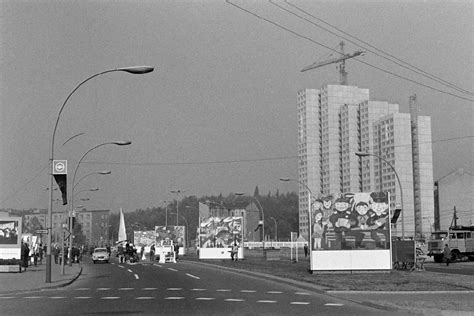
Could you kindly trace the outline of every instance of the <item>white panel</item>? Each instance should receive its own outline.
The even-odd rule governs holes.
[[[231,257],[230,252],[231,248],[200,248],[199,251],[199,259],[229,259],[230,261]],[[243,249],[239,247],[238,254],[238,259],[242,259],[244,258],[243,253]]]
[[[334,250],[327,251],[311,251],[311,271],[337,271],[348,270],[346,271],[355,270],[390,270],[392,266],[390,250],[340,250],[342,251]]]

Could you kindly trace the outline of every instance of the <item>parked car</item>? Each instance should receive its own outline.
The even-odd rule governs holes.
[[[107,249],[105,248],[95,248],[92,254],[92,259],[94,264],[100,261],[107,263],[109,263],[109,254]]]

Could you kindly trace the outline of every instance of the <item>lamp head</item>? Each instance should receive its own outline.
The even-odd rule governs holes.
[[[113,142],[113,144],[115,144],[119,146],[123,146],[130,145],[131,143],[131,141],[119,141],[117,142]]]
[[[370,155],[369,153],[363,152],[355,152],[355,155],[361,157],[365,157]]]
[[[286,178],[280,178],[280,181],[289,181],[292,179]]]
[[[149,73],[154,71],[154,67],[146,66],[136,66],[132,67],[128,67],[116,69],[119,71],[124,71],[133,74],[144,74]]]
[[[111,171],[102,171],[98,173],[101,175],[107,175],[111,174]]]

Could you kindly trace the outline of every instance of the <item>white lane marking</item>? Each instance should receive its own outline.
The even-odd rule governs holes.
[[[151,288],[144,288],[141,290],[155,290],[158,288],[153,288],[155,287]]]
[[[257,291],[253,290],[242,290],[239,292],[244,293],[254,293]]]
[[[121,265],[117,265],[119,266],[118,267],[123,268],[125,267]]]
[[[121,291],[132,290],[135,288],[120,288],[117,290]]]
[[[139,279],[139,276],[136,274],[134,274],[135,279]]]
[[[120,299],[120,297],[101,297],[101,299],[108,300]]]
[[[307,302],[290,302],[290,305],[308,305],[311,303]]]
[[[230,289],[217,289],[216,292],[229,292],[233,290]]]
[[[242,302],[246,300],[242,299],[225,299],[225,301],[234,302]]]
[[[27,296],[23,298],[28,299],[40,299],[45,297],[39,296]]]
[[[215,300],[215,298],[207,297],[197,297],[199,298],[195,298],[195,300],[199,300],[206,301]]]
[[[93,297],[87,296],[81,296],[77,297],[73,297],[76,299],[90,299]]]
[[[100,291],[110,290],[112,288],[98,288],[95,290]]]
[[[177,291],[182,290],[182,288],[167,288],[168,291]]]
[[[327,303],[323,305],[327,306],[343,306],[343,304],[337,303]]]
[[[185,298],[183,297],[166,297],[163,299],[170,300],[180,300]]]
[[[172,268],[168,268],[168,270],[172,271],[177,272],[178,270]]]
[[[270,300],[258,300],[257,303],[275,303],[278,301]]]
[[[196,279],[200,279],[201,278],[188,273],[185,274],[188,276]]]
[[[162,265],[156,264],[152,264],[155,266],[162,268]]]
[[[17,297],[15,297],[0,297],[0,299],[13,299]]]
[[[284,292],[280,291],[267,291],[268,294],[281,294]]]
[[[78,288],[74,290],[81,291],[90,290],[90,288]]]
[[[194,288],[189,290],[193,291],[206,291],[206,289],[198,288]]]
[[[137,297],[134,299],[139,300],[146,300],[153,299],[156,297]]]
[[[51,299],[63,299],[67,297],[59,296],[54,296],[52,297],[48,297]]]
[[[128,272],[132,273],[134,272],[130,269],[127,269]]]
[[[309,293],[305,292],[295,292],[296,295],[311,295]]]

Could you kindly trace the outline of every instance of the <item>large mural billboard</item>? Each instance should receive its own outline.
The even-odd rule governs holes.
[[[140,246],[148,247],[154,244],[155,244],[156,238],[155,231],[134,231],[134,245],[137,246],[142,247]]]
[[[200,238],[199,244],[200,248],[230,248],[235,241],[240,246],[242,242],[242,217],[208,217],[210,218],[203,219],[200,224],[199,238]]]
[[[6,218],[1,220],[0,221],[0,245],[12,245],[19,246],[21,238],[21,232],[20,227],[21,223],[19,219],[14,219]]]
[[[390,201],[388,192],[364,192],[362,193],[348,193],[335,197],[331,195],[321,197],[314,202],[312,213],[312,226],[311,233],[313,250],[361,250],[390,249],[390,230],[389,209]]]
[[[167,239],[172,240],[174,244],[175,243],[179,244],[181,248],[185,248],[187,247],[186,243],[185,226],[155,226],[155,240],[157,245],[160,245],[163,240]]]

